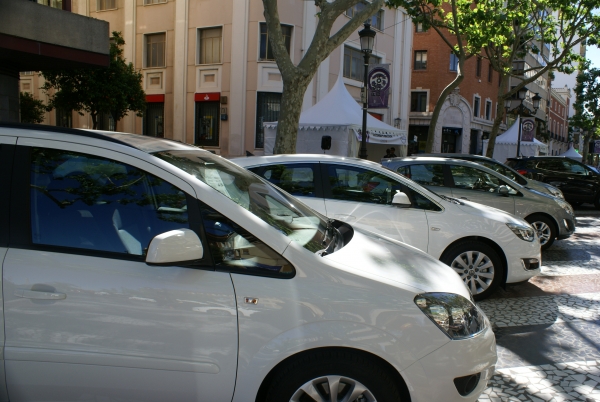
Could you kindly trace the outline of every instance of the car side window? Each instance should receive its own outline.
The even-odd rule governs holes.
[[[503,185],[507,185],[506,183],[495,176],[484,171],[469,166],[457,165],[450,165],[450,168],[454,182],[454,187],[461,189],[471,190],[485,192],[497,192],[499,186]],[[509,186],[509,194],[517,194],[517,191],[512,188]]]
[[[578,175],[587,175],[587,169],[582,165],[581,165],[574,161],[564,160],[563,162],[569,173],[572,173]]]
[[[551,171],[556,172],[567,172],[568,170],[563,162],[563,161],[556,159],[550,159],[546,160],[543,160],[539,162],[537,166],[539,169]]]
[[[274,276],[286,278],[292,278],[295,273],[293,266],[284,258],[246,230],[204,203],[200,202],[202,213],[202,221],[207,237],[208,244],[217,269],[222,268],[235,272],[265,276]]]
[[[507,177],[511,179],[516,181],[517,179],[516,175],[511,170],[507,169],[506,168],[499,164],[492,163],[485,161],[478,162],[478,163]]]
[[[262,176],[273,184],[283,189],[292,195],[296,196],[315,197],[315,169],[319,165],[311,164],[279,164],[265,167],[263,171]]]
[[[372,203],[375,204],[391,204],[392,198],[396,191],[401,189],[401,184],[390,178],[380,173],[358,167],[341,165],[330,164],[328,167],[328,177],[332,193],[330,198],[339,200]]]
[[[32,154],[30,188],[30,207],[32,243],[40,245],[56,246],[144,256],[148,246],[154,236],[174,229],[189,228],[186,194],[162,179],[127,164],[96,156],[54,149],[34,148]]]
[[[418,183],[425,186],[437,186],[444,187],[444,178],[443,165],[439,164],[414,164],[412,165],[405,166],[397,168],[397,172]]]

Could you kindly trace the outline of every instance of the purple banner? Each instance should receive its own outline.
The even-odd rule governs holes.
[[[390,79],[389,64],[375,64],[369,66],[370,68],[368,75],[368,108],[388,108],[388,103],[390,83]]]
[[[594,143],[594,152],[592,153],[600,154],[600,140],[595,140]]]
[[[523,118],[521,122],[521,131],[522,129],[521,137],[521,141],[526,142],[533,142],[535,135],[535,119],[533,118]]]

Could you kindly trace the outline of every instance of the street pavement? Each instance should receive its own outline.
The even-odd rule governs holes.
[[[505,289],[498,289],[490,298],[478,303],[492,322],[497,341],[498,361],[495,374],[478,401],[531,401],[536,402],[553,401],[600,401],[600,211],[584,207],[577,212],[578,225],[575,234],[568,239],[556,241],[552,247],[542,254],[542,274],[522,284],[510,285]]]

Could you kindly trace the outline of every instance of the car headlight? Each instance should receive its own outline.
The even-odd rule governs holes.
[[[421,311],[433,321],[450,339],[455,340],[464,339],[475,335],[483,331],[487,326],[487,320],[484,314],[473,302],[458,294],[446,293],[424,293],[416,296],[414,301]]]
[[[555,199],[555,200],[560,207],[564,209],[566,213],[572,216],[575,216],[574,211],[571,205],[568,203],[560,199]]]
[[[551,186],[547,186],[546,188],[550,194],[561,199],[564,199],[564,195],[561,190],[555,187]]]
[[[531,225],[526,225],[510,223],[507,223],[507,226],[522,240],[530,242],[534,241],[535,237],[535,232]]]

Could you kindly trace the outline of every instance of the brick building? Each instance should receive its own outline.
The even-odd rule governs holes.
[[[570,142],[573,141],[569,138],[568,127],[568,122],[570,106],[571,91],[566,86],[562,88],[551,88],[550,93],[550,100],[548,108],[548,121],[547,128],[549,137],[548,144],[548,155],[559,155],[565,152],[569,147]]]

